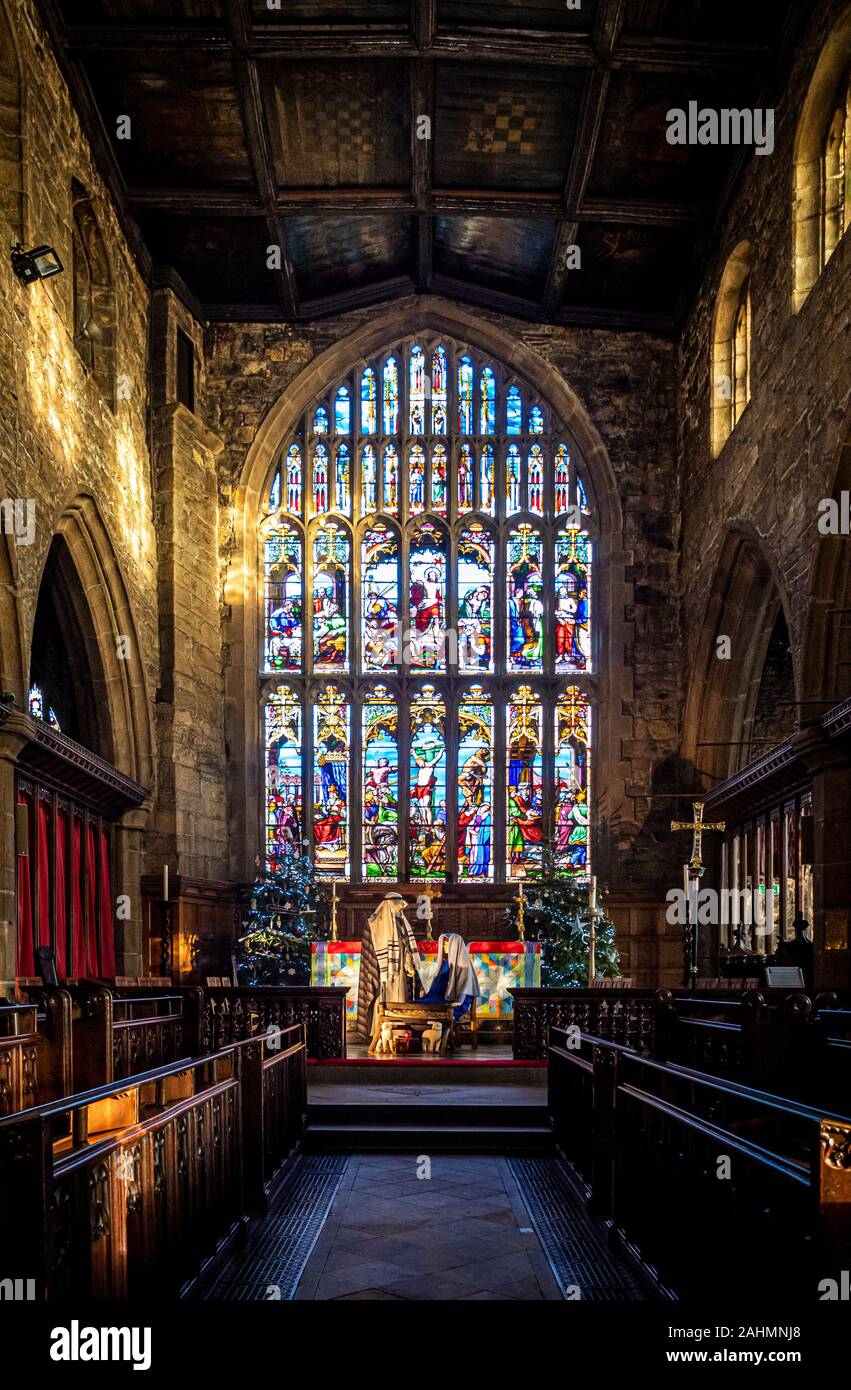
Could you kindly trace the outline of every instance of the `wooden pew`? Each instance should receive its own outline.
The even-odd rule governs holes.
[[[71,1001],[66,990],[32,990],[20,988],[19,993],[27,1003],[0,1005],[0,1115],[5,1115],[67,1092],[72,1084]]]
[[[296,1023],[304,1024],[307,1041],[307,1054],[310,1059],[337,1059],[346,1057],[345,1004],[347,989],[338,987],[226,987],[205,987],[202,1036],[204,1046],[210,1050],[224,1046],[230,1042],[258,1036],[271,1029],[284,1028]]]
[[[607,1222],[613,1235],[639,1254],[663,1286],[679,1297],[717,1299],[721,1293],[753,1298],[800,1296],[812,1302],[820,1278],[835,1277],[846,1262],[851,1229],[851,1119],[685,1068],[654,1061],[616,1043],[584,1034],[579,1043],[565,1030],[554,1029],[549,1050],[549,1107],[556,1139],[589,1194],[593,1215]],[[729,1162],[729,1180],[719,1178],[721,1162]]]
[[[0,1223],[7,1249],[16,1251],[15,1277],[35,1280],[39,1298],[173,1298],[213,1255],[235,1240],[250,1213],[263,1209],[276,1176],[301,1138],[306,1103],[303,1030],[297,1027],[285,1031],[272,1045],[266,1038],[234,1045],[200,1059],[180,1061],[0,1119]]]
[[[74,1037],[74,1088],[84,1090],[189,1056],[196,1057],[202,1053],[201,1024],[203,993],[200,987],[162,988],[80,985],[71,990],[75,1006]]]

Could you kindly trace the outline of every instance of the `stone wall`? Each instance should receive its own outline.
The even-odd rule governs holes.
[[[780,603],[788,623],[795,688],[783,681],[783,698],[798,701],[782,720],[779,705],[770,720],[760,711],[754,735],[770,738],[820,716],[835,701],[851,693],[851,630],[848,621],[851,565],[848,536],[820,536],[817,526],[820,501],[851,485],[849,307],[851,303],[851,259],[847,232],[799,309],[795,313],[793,180],[798,124],[808,119],[805,98],[828,36],[847,8],[847,0],[832,0],[815,8],[793,57],[788,82],[776,101],[775,152],[750,159],[718,236],[711,263],[682,334],[679,363],[679,452],[682,505],[682,626],[693,687],[685,709],[683,743],[690,759],[708,774],[722,765],[724,755],[705,741],[731,741],[726,773],[768,750],[742,737],[753,709],[745,696],[737,707],[736,692],[758,691],[760,671],[754,663],[758,619],[736,626],[736,603],[748,591],[754,615],[764,603],[769,628]],[[813,775],[816,983],[821,987],[848,985],[851,969],[848,946],[851,855],[839,827],[847,820],[851,769],[837,766],[837,749],[816,748],[817,734],[800,732]],[[713,460],[710,445],[712,322],[716,296],[727,258],[743,239],[753,248],[751,398],[718,457]],[[720,677],[714,645],[716,634],[736,632],[728,675]],[[763,577],[750,591],[741,575],[758,551]],[[826,951],[828,919],[846,946]],[[701,711],[702,692],[715,689]],[[747,539],[737,551],[733,532]],[[725,606],[724,591],[738,595]],[[727,557],[740,558],[731,573]]]
[[[159,681],[156,597],[156,553],[147,432],[147,290],[129,250],[32,3],[16,0],[12,29],[21,79],[23,227],[0,221],[0,496],[28,500],[35,503],[35,530],[31,545],[0,536],[5,549],[3,606],[3,686],[21,704],[25,699],[29,669],[29,649],[40,579],[52,537],[73,504],[87,497],[82,514],[102,521],[104,546],[114,558],[123,578],[133,622],[132,666],[149,702]],[[72,182],[75,178],[87,192],[106,248],[115,299],[115,374],[119,389],[114,406],[103,396],[75,346],[72,313]],[[51,243],[60,255],[66,273],[27,287],[12,272],[7,248],[20,232],[27,246]],[[0,921],[7,962],[0,959],[0,979],[8,975],[9,952],[14,940],[14,838],[8,818],[0,847]],[[122,769],[146,781],[153,772],[143,730],[117,730],[117,742],[136,747],[135,766]],[[124,925],[124,936],[138,954],[139,922],[138,881],[122,885],[133,899],[133,920]],[[11,810],[14,748],[5,749],[2,795],[4,810]],[[105,584],[109,557],[98,555]],[[111,633],[98,634],[104,642],[112,642]]]
[[[793,312],[793,153],[798,122],[809,82],[827,36],[847,4],[834,0],[818,9],[797,50],[786,89],[777,104],[774,154],[751,158],[716,242],[714,254],[682,335],[679,357],[679,451],[683,508],[682,543],[683,624],[690,666],[694,664],[712,584],[724,544],[732,528],[741,524],[762,546],[787,615],[798,689],[815,674],[802,669],[815,563],[820,539],[816,528],[818,500],[832,495],[849,430],[851,261],[847,235],[832,257],[799,313]],[[728,255],[745,238],[753,246],[751,399],[717,459],[712,458],[710,443],[712,321],[717,291]],[[733,651],[734,663],[747,653]]]

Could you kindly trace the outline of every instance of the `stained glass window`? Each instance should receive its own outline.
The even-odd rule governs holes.
[[[557,698],[555,714],[555,807],[554,846],[559,873],[571,877],[583,877],[589,872],[588,855],[589,808],[588,801],[588,750],[590,742],[590,710],[587,700],[577,687],[571,686]]]
[[[447,563],[445,535],[430,522],[424,522],[412,538],[409,557],[411,627],[409,649],[410,664],[416,669],[432,671],[446,669],[446,583]]]
[[[478,685],[461,694],[458,705],[458,731],[457,828],[459,881],[490,882],[493,878],[493,752],[494,748],[493,703],[491,697]]]
[[[506,511],[509,516],[520,510],[521,502],[521,465],[519,449],[517,445],[512,444],[508,448],[506,456]]]
[[[541,867],[543,832],[543,791],[542,712],[540,700],[529,687],[524,685],[509,696],[506,713],[507,857],[507,871],[509,879],[523,879]]]
[[[342,385],[337,392],[334,408],[335,433],[345,435],[351,433],[351,400],[348,388]]]
[[[495,499],[495,472],[494,449],[493,444],[486,444],[481,452],[479,478],[479,509],[491,515],[493,514]]]
[[[264,545],[265,611],[264,669],[268,671],[300,671],[302,660],[303,626],[302,581],[302,543],[300,533],[289,523],[284,522],[267,536]]]
[[[506,432],[510,435],[516,435],[522,432],[523,409],[521,392],[516,385],[512,385],[509,389],[506,396]]]
[[[448,490],[448,459],[445,445],[438,443],[433,447],[431,463],[431,509],[444,516],[446,515]]]
[[[570,504],[569,475],[569,457],[566,445],[562,443],[557,446],[555,456],[554,477],[555,509],[558,514],[565,512]]]
[[[398,754],[398,708],[396,700],[384,686],[379,686],[365,694],[362,709],[362,839],[363,873],[365,879],[394,880],[399,874],[399,777]]]
[[[421,435],[425,433],[426,413],[426,376],[425,355],[421,347],[413,346],[409,361],[409,434],[414,435]]]
[[[264,712],[266,799],[266,862],[269,869],[274,871],[287,851],[301,852],[303,831],[302,784],[303,768],[302,706],[299,696],[291,688],[283,686],[273,692],[266,702]]]
[[[34,685],[30,688],[28,700],[28,709],[31,716],[42,721],[44,720],[44,706],[43,693],[41,689],[38,685]]]
[[[383,372],[383,422],[385,434],[396,434],[398,429],[399,394],[398,387],[398,365],[395,357],[391,356],[387,359]]]
[[[442,345],[438,345],[432,356],[432,434],[437,435],[445,435],[447,431],[448,408],[447,399],[447,367],[446,350]]]
[[[395,534],[383,524],[377,524],[364,535],[361,548],[362,640],[362,662],[365,670],[382,670],[392,668],[397,656],[399,605],[399,552]]]
[[[423,448],[420,444],[416,444],[412,447],[409,457],[409,508],[412,514],[425,511],[426,501],[426,460]]]
[[[539,672],[543,670],[543,591],[542,580],[543,548],[541,534],[526,523],[508,535],[507,605],[508,613],[508,666],[511,671]]]
[[[384,449],[382,456],[382,509],[394,514],[398,511],[399,467],[398,453],[395,445],[387,444]]]
[[[350,751],[350,710],[344,694],[332,684],[319,693],[314,708],[313,828],[314,856],[318,873],[330,876],[349,876],[349,832],[348,771]]]
[[[371,367],[367,367],[364,371],[361,378],[361,434],[366,435],[375,434],[377,429],[377,415],[376,406],[377,402],[376,379],[375,371]]]
[[[555,666],[557,672],[574,672],[587,670],[590,666],[590,575],[591,571],[590,542],[586,533],[571,529],[559,530],[556,541],[556,643]]]
[[[492,435],[495,430],[495,408],[496,386],[494,373],[492,367],[486,367],[481,371],[480,382],[480,410],[479,433],[483,435]]]
[[[312,476],[312,491],[313,511],[320,514],[326,512],[329,506],[328,483],[328,452],[326,446],[320,443],[315,445],[313,449]]]
[[[287,845],[308,844],[320,874],[380,882],[450,878],[470,885],[512,881],[536,875],[544,834],[557,847],[560,873],[584,880],[588,872],[590,726],[592,710],[592,513],[588,483],[570,437],[532,382],[508,378],[502,365],[449,338],[419,335],[353,367],[307,406],[274,460],[262,496],[260,528],[263,610],[262,678],[282,681],[260,704],[266,767],[265,856],[270,860]]]
[[[442,877],[446,870],[447,794],[446,736],[446,714],[444,702],[433,686],[427,685],[410,702],[410,811],[409,824],[409,872],[412,879]]]
[[[335,464],[335,498],[334,503],[335,509],[346,514],[350,511],[351,491],[351,472],[349,447],[345,444],[340,444],[337,449]]]
[[[469,435],[473,433],[473,392],[474,370],[470,357],[466,355],[461,358],[458,370],[458,432],[463,435]]]
[[[462,671],[491,671],[493,666],[492,625],[493,597],[493,539],[490,532],[480,523],[473,523],[462,532],[458,548],[458,665]]]
[[[544,463],[542,448],[536,444],[530,450],[528,460],[528,506],[529,510],[538,514],[543,514]]]
[[[348,670],[348,604],[350,569],[349,540],[344,531],[331,521],[315,532],[313,542],[313,660],[315,670]]]
[[[366,514],[378,509],[377,464],[375,449],[371,443],[363,448],[361,459],[361,479],[362,513]]]
[[[302,460],[301,451],[298,445],[293,443],[287,451],[286,458],[286,510],[297,516],[301,515],[302,501]]]
[[[464,442],[459,450],[457,482],[458,492],[458,508],[459,512],[471,510],[474,504],[474,462],[473,445]]]

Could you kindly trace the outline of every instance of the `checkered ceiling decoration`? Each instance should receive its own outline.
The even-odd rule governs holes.
[[[208,318],[294,321],[408,293],[433,291],[533,320],[672,331],[686,307],[711,243],[712,226],[751,152],[736,148],[674,147],[667,143],[665,113],[694,99],[719,107],[767,104],[780,83],[808,7],[799,0],[777,0],[769,8],[725,0],[589,0],[574,8],[553,0],[296,0],[270,10],[265,0],[38,0],[137,256],[180,275]],[[133,140],[114,139],[116,113],[132,116]],[[268,246],[281,247],[280,265],[267,266]]]

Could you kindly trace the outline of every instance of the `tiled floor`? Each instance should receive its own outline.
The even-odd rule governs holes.
[[[352,1156],[321,1234],[300,1279],[295,1298],[301,1300],[400,1299],[433,1300],[558,1300],[562,1296],[533,1228],[507,1161],[500,1157],[433,1155],[429,1177],[422,1177],[423,1163],[414,1155]]]

